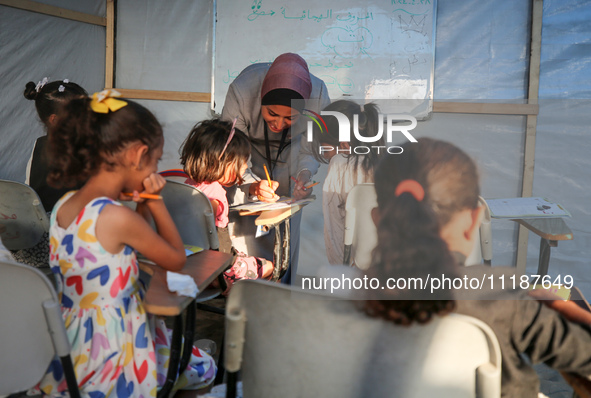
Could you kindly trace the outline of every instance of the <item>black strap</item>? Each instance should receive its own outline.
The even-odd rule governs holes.
[[[288,129],[284,129],[282,133],[282,137],[281,138],[279,147],[274,162],[271,158],[270,147],[267,126],[266,122],[264,125],[264,132],[266,152],[266,158],[268,167],[271,179],[273,178],[273,172],[275,167],[282,152],[289,144],[285,144],[286,139],[288,134]]]

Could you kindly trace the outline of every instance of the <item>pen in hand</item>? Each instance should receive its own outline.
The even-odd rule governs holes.
[[[264,169],[267,179],[269,187],[272,191],[274,195],[274,198],[277,199],[280,197],[275,194],[275,189],[274,191],[273,187],[270,175],[266,166],[267,165],[264,165]],[[259,199],[260,201],[260,196]]]
[[[268,171],[266,165],[264,165],[264,169],[267,179],[269,185],[269,189],[270,187],[272,190],[272,185],[270,176]]]
[[[292,176],[289,177],[295,182],[295,183],[297,187],[305,191],[306,190],[306,186],[302,183]]]

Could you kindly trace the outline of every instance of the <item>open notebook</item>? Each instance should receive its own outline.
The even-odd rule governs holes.
[[[250,213],[256,213],[261,211],[274,210],[289,208],[294,206],[306,204],[311,202],[315,200],[315,196],[314,195],[300,200],[296,200],[292,198],[288,197],[282,197],[277,201],[272,203],[257,201],[259,202],[252,202],[236,205],[229,208],[233,211],[238,211]]]

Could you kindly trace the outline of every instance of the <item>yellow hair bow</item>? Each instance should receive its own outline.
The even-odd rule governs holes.
[[[100,92],[94,93],[90,104],[92,110],[97,113],[108,113],[110,109],[110,111],[114,112],[126,106],[127,102],[114,98],[122,95],[115,90],[107,89]]]

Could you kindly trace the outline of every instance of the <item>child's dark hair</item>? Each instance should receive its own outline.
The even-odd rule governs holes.
[[[351,153],[341,151],[349,160],[354,162],[354,170],[357,170],[360,161],[363,172],[368,176],[372,175],[375,167],[379,160],[380,156],[377,151],[371,151],[363,156],[356,155],[354,149],[359,146],[367,146],[367,144],[358,140],[353,132],[354,126],[354,116],[358,114],[358,131],[361,136],[366,137],[371,137],[377,134],[379,127],[379,109],[377,105],[369,103],[362,106],[352,101],[346,100],[339,100],[333,102],[323,109],[323,111],[334,111],[339,112],[346,116],[349,120],[351,129],[350,133],[351,141],[349,142],[351,149]],[[327,159],[322,156],[319,152],[320,146],[328,144],[336,149],[339,145],[339,123],[335,116],[326,115],[322,117],[326,123],[326,132],[321,132],[317,125],[314,125],[314,155],[319,162],[328,163]],[[383,136],[377,142],[370,144],[373,146],[385,146],[385,142]],[[385,148],[381,148],[380,153],[384,153]]]
[[[378,243],[373,253],[373,263],[368,272],[374,277],[387,279],[394,276],[406,278],[428,273],[453,277],[456,266],[455,261],[440,233],[441,227],[447,224],[456,213],[465,209],[474,209],[478,207],[479,188],[476,166],[467,154],[450,143],[427,138],[420,138],[417,143],[406,143],[401,145],[404,150],[402,154],[385,156],[375,172],[375,184],[380,218],[378,226]],[[392,300],[369,300],[365,307],[369,314],[387,319],[399,324],[422,323],[428,322],[434,315],[442,315],[455,309],[455,303],[452,299],[430,300],[395,299],[404,297],[405,291],[392,291]],[[399,182],[410,179],[418,182],[424,188],[424,198],[420,201],[407,191],[396,197],[395,192]]]
[[[130,100],[120,99],[128,104],[115,112],[101,113],[94,112],[90,106],[91,98],[87,97],[74,98],[67,103],[59,114],[58,121],[48,132],[48,145],[47,150],[49,161],[48,183],[54,187],[71,186],[78,182],[83,182],[98,172],[103,164],[112,169],[118,162],[116,155],[129,144],[135,142],[140,142],[148,146],[148,156],[163,142],[163,132],[160,124],[152,113],[144,107]]]
[[[236,129],[233,137],[224,150],[226,144],[231,131],[232,123],[215,119],[198,122],[191,131],[181,147],[181,163],[185,171],[191,179],[198,183],[206,182],[211,183],[222,178],[227,167],[233,164],[235,177],[234,184],[242,184],[243,180],[239,170],[243,164],[247,163],[250,156],[250,143],[246,135],[241,131]]]
[[[34,100],[36,109],[40,119],[48,127],[49,117],[53,114],[58,114],[61,107],[70,100],[77,97],[89,95],[85,89],[73,82],[59,80],[47,83],[37,90],[37,85],[31,81],[27,83],[24,92],[24,97],[30,100]]]

